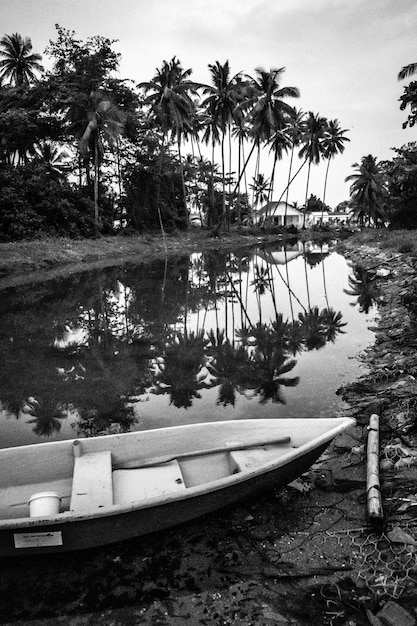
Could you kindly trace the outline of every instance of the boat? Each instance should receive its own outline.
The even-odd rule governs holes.
[[[208,422],[94,437],[39,443],[0,450],[0,557],[82,550],[121,541],[166,529],[206,514],[268,489],[286,485],[307,470],[321,455],[336,435],[353,425],[356,421],[347,417],[330,418],[250,419]]]

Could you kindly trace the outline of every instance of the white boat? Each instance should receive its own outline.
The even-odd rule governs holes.
[[[252,419],[194,424],[90,438],[36,444],[0,450],[0,556],[69,551],[99,546],[159,531],[203,515],[263,490],[287,484],[309,468],[338,434],[355,423],[351,418],[299,418],[295,419]]]

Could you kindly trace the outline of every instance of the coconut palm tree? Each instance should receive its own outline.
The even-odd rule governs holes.
[[[282,159],[283,155],[288,152],[292,145],[291,139],[287,131],[288,125],[282,129],[277,129],[271,138],[270,143],[270,151],[273,152],[273,165],[271,175],[271,179],[270,192],[268,200],[271,201],[273,197],[275,174],[276,166],[278,161]]]
[[[280,87],[280,81],[286,68],[271,68],[268,72],[260,67],[255,69],[256,77],[253,81],[254,95],[252,99],[253,107],[249,114],[249,119],[254,140],[253,149],[257,146],[258,152],[257,167],[255,171],[255,177],[259,172],[259,167],[260,149],[261,143],[270,141],[275,132],[283,130],[287,122],[294,118],[295,114],[294,108],[285,101],[289,97],[299,97],[300,93],[297,87]]]
[[[380,223],[384,222],[385,213],[384,209],[385,183],[382,167],[375,157],[370,154],[361,158],[361,163],[355,163],[352,167],[356,168],[357,172],[346,177],[345,181],[353,181],[350,188],[350,193],[355,214],[361,225],[367,220],[369,226],[373,223],[376,227]]]
[[[324,132],[323,145],[323,155],[327,160],[327,164],[325,176],[323,196],[323,202],[322,221],[323,219],[323,213],[325,205],[325,201],[327,184],[329,168],[331,159],[335,157],[338,154],[342,154],[345,149],[344,142],[348,142],[351,140],[343,134],[349,131],[346,129],[342,130],[337,119],[329,121]]]
[[[407,65],[402,68],[398,75],[398,80],[402,80],[413,75],[413,74],[417,73],[417,63],[412,63]]]
[[[196,107],[192,96],[196,96],[199,85],[188,79],[192,73],[191,69],[184,70],[179,60],[174,56],[169,62],[163,61],[161,68],[156,70],[156,74],[151,81],[141,83],[137,86],[144,89],[146,96],[143,104],[149,105],[151,114],[163,132],[160,165],[162,169],[162,161],[165,144],[168,134],[171,133],[171,138],[176,138],[177,142],[183,191],[184,209],[188,217],[185,185],[182,166],[181,146],[184,134],[188,133],[192,135],[194,131],[194,122],[196,115]],[[160,215],[159,197],[158,197],[158,211]],[[160,216],[160,221],[162,229],[162,221]]]
[[[105,91],[101,90],[97,90],[90,95],[90,104],[87,114],[87,124],[81,137],[79,143],[79,148],[81,156],[88,159],[91,155],[94,165],[94,194],[95,222],[97,231],[99,230],[100,222],[98,198],[100,167],[103,159],[104,149],[104,142],[111,146],[115,146],[117,138],[122,131],[123,127],[123,121],[122,114]]]
[[[0,84],[4,79],[8,79],[9,83],[16,86],[28,84],[32,81],[36,80],[36,72],[43,72],[43,67],[40,62],[42,58],[40,54],[32,53],[32,45],[30,37],[23,38],[18,32],[11,35],[4,35],[0,41],[0,57],[3,57],[0,61]]]
[[[60,145],[55,142],[47,141],[38,143],[35,147],[35,161],[46,166],[47,170],[51,176],[58,179],[64,176],[65,172],[69,169],[71,154],[66,150],[62,149]]]
[[[305,162],[305,160],[302,165],[297,171],[296,175],[293,178],[292,173],[293,158],[294,156],[295,148],[300,144],[303,133],[303,128],[305,116],[306,114],[301,110],[294,109],[294,117],[290,119],[285,130],[285,133],[288,137],[291,144],[291,151],[287,184],[280,196],[279,200],[280,202],[285,192],[286,193],[284,219],[283,224],[286,225],[287,212],[290,186],[295,177],[301,169]]]
[[[216,138],[220,136],[223,186],[222,194],[222,220],[224,221],[226,213],[225,158],[225,151],[224,146],[226,135],[229,134],[229,164],[230,162],[230,146],[231,128],[238,102],[238,92],[237,88],[240,72],[232,77],[228,60],[222,65],[217,60],[215,64],[209,64],[209,69],[211,76],[212,84],[204,86],[203,93],[206,97],[201,104],[206,110],[210,120],[210,130],[213,149]]]
[[[303,133],[301,141],[304,144],[299,153],[300,157],[305,157],[308,163],[308,172],[307,176],[304,215],[303,222],[303,229],[305,226],[305,220],[308,200],[308,193],[311,165],[312,164],[318,164],[323,154],[323,147],[324,131],[327,125],[326,119],[318,114],[314,114],[313,112],[309,112],[304,124]]]
[[[294,108],[284,100],[289,97],[299,97],[300,93],[297,87],[280,87],[280,81],[286,68],[272,68],[268,71],[258,67],[255,71],[257,76],[253,82],[256,100],[253,108],[250,114],[250,118],[252,125],[252,132],[257,146],[262,141],[267,141],[271,139],[276,130],[282,130],[284,121],[288,121],[294,118],[295,113]]]
[[[252,189],[253,195],[253,206],[256,207],[260,204],[266,203],[270,196],[270,190],[271,184],[269,179],[266,179],[264,175],[259,172],[257,176],[253,178],[253,184],[248,186]]]

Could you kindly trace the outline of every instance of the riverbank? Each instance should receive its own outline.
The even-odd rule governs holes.
[[[302,479],[288,487],[246,501],[237,506],[155,536],[86,553],[9,561],[1,568],[0,594],[3,598],[0,621],[19,624],[19,620],[33,620],[30,625],[84,624],[122,625],[127,623],[183,625],[190,624],[254,626],[331,624],[335,626],[385,625],[406,626],[416,621],[417,526],[416,463],[417,356],[417,272],[413,250],[403,236],[375,231],[352,237],[338,247],[351,261],[359,307],[376,299],[380,313],[375,327],[375,344],[358,355],[358,381],[338,390],[347,403],[346,413],[357,418],[357,427],[337,439],[329,451]],[[384,519],[377,525],[370,526],[366,511],[366,428],[372,412],[381,415],[381,472]],[[172,242],[176,253],[184,251],[184,242]]]
[[[0,275],[47,269],[59,266],[71,266],[88,265],[92,263],[106,265],[128,260],[152,260],[161,256],[170,255],[202,249],[212,249],[244,247],[255,243],[260,240],[265,241],[277,240],[278,236],[250,230],[235,230],[214,238],[209,231],[199,229],[192,229],[165,235],[165,239],[159,234],[105,236],[93,239],[48,238],[37,240],[0,243]]]
[[[94,239],[45,238],[37,240],[0,243],[0,277],[60,268],[69,268],[72,272],[76,268],[85,268],[93,264],[105,267],[119,262],[151,260],[156,258],[207,249],[233,249],[242,248],[256,244],[286,240],[277,233],[267,233],[261,229],[246,228],[234,229],[216,237],[210,232],[196,227],[186,231],[179,231],[173,234],[167,234],[165,239],[158,233],[124,236],[105,236]],[[378,249],[398,251],[417,257],[417,244],[414,240],[413,231],[386,231],[370,229],[353,235],[348,239],[353,246],[370,245]],[[297,236],[304,240],[335,240],[339,233],[302,231]]]

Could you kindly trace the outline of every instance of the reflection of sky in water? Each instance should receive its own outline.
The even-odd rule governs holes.
[[[311,268],[298,248],[287,253],[259,251],[252,259],[248,272],[241,272],[239,281],[238,265],[223,275],[228,294],[227,306],[219,288],[216,311],[211,298],[211,306],[192,312],[182,309],[188,299],[207,278],[207,274],[198,275],[196,268],[197,255],[193,255],[188,277],[189,285],[180,290],[185,301],[177,303],[180,313],[176,322],[168,315],[172,329],[183,332],[185,326],[188,333],[221,329],[235,346],[239,344],[235,329],[260,323],[270,325],[275,319],[277,313],[290,322],[309,308],[329,308],[341,312],[346,325],[333,343],[329,342],[319,350],[304,351],[294,357],[298,364],[284,376],[301,378],[296,387],[280,387],[286,404],[267,402],[262,405],[252,391],[237,392],[235,406],[218,404],[218,387],[199,390],[200,398],[194,398],[190,408],[178,408],[171,404],[169,394],[155,395],[148,386],[147,392],[136,396],[131,402],[137,422],[136,428],[150,428],[176,424],[222,419],[240,419],[257,417],[332,416],[342,405],[335,392],[341,386],[356,379],[360,374],[360,362],[356,357],[373,339],[373,334],[368,328],[376,318],[373,310],[367,315],[359,312],[355,296],[345,294],[343,290],[349,288],[348,277],[352,273],[343,256],[333,253]],[[73,296],[74,320],[79,319],[89,330],[66,327],[67,319],[55,319],[61,326],[50,343],[61,350],[71,344],[84,346],[85,354],[70,361],[58,362],[54,369],[57,379],[57,393],[62,392],[64,382],[66,395],[77,406],[77,401],[89,401],[84,397],[77,398],[77,380],[82,380],[91,363],[91,348],[88,344],[95,327],[88,302]],[[135,309],[133,317],[129,318],[129,307],[134,306],[134,288],[140,289],[141,280],[149,280],[143,267],[138,269],[137,285],[124,286],[122,274],[112,282],[106,298],[112,313],[106,312],[106,324],[111,336],[123,342],[129,332],[138,330],[146,324],[152,325],[152,319],[145,319],[148,313]],[[0,405],[0,424],[1,446],[47,441],[48,437],[40,437],[33,432],[33,416],[20,413],[18,419]],[[59,420],[61,429],[48,438],[69,438],[78,436],[76,407],[64,411]],[[113,379],[123,378],[124,370],[133,364],[118,353],[121,349],[120,342],[112,353],[114,372]],[[91,380],[92,392],[99,393],[100,389],[93,386],[106,384],[92,376]],[[254,287],[257,278],[266,286],[262,294],[256,293]],[[45,335],[51,334],[50,319],[45,314]],[[167,294],[171,288],[169,281],[162,284]],[[30,393],[36,397],[38,391],[34,388]],[[20,386],[16,380],[16,395]],[[34,360],[33,368],[40,367]],[[48,301],[43,306],[48,310]]]

